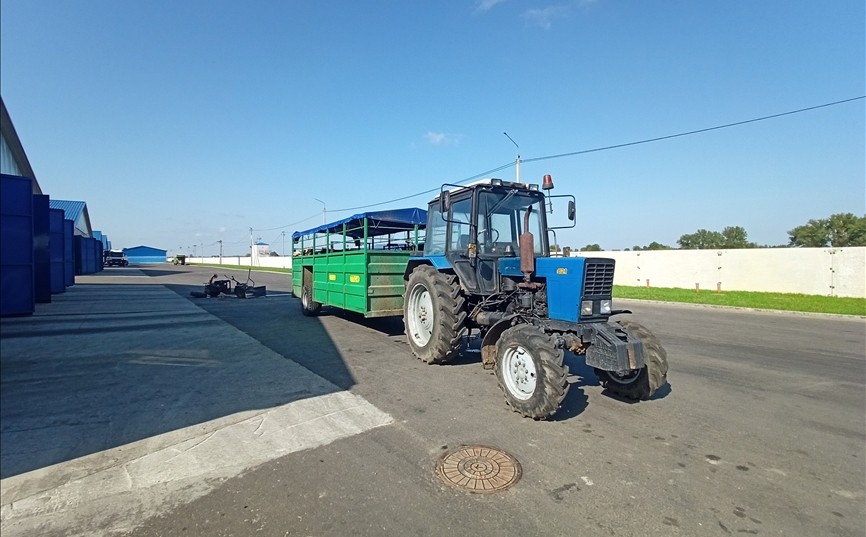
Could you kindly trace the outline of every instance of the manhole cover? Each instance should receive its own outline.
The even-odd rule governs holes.
[[[437,468],[437,472],[441,479],[453,487],[475,493],[488,493],[502,491],[512,486],[520,479],[522,472],[519,462],[511,455],[501,450],[491,447],[474,445],[476,446],[461,446],[445,453],[441,458]]]

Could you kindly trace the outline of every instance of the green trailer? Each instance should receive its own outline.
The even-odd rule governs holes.
[[[424,232],[427,212],[421,208],[405,209],[360,213],[351,217],[303,231],[293,233],[293,277],[292,286],[294,295],[301,298],[302,311],[307,315],[317,315],[322,305],[332,306],[362,314],[366,317],[403,316],[404,274],[410,257],[420,254],[423,249]]]

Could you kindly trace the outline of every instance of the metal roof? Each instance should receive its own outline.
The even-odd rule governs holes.
[[[82,201],[74,201],[50,199],[49,202],[50,208],[55,209],[63,209],[65,214],[65,219],[70,220],[74,222],[78,220],[84,212],[86,207],[86,203]]]
[[[64,210],[65,220],[70,220],[74,223],[76,231],[86,237],[92,237],[92,228],[86,203],[82,201],[78,201],[49,199],[49,207],[53,209],[60,209]]]
[[[159,248],[143,245],[140,245],[132,247],[124,248],[122,250],[127,253],[131,252],[137,253],[146,251],[153,252],[161,252],[162,255],[166,254],[167,250]]]
[[[20,174],[31,179],[33,194],[43,194],[36,177],[12,122],[2,97],[0,97],[0,136],[8,147],[15,164]],[[5,168],[2,173],[9,173]]]

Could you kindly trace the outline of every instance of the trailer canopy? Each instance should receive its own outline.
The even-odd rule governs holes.
[[[365,233],[364,220],[367,219],[367,237],[371,237],[390,234],[402,231],[412,231],[417,226],[422,226],[426,225],[427,211],[419,208],[400,209],[362,213],[353,215],[347,218],[303,231],[293,232],[292,237],[295,242],[302,237],[322,233],[346,234],[344,235],[358,240],[364,238]]]

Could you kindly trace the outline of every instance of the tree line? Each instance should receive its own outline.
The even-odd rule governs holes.
[[[866,216],[857,216],[852,213],[839,213],[823,219],[811,219],[805,224],[796,227],[788,231],[789,244],[772,246],[766,245],[762,247],[841,247],[866,246]],[[693,233],[682,235],[677,242],[679,249],[729,249],[758,248],[757,244],[748,240],[748,235],[745,229],[739,226],[729,226],[720,231],[700,229]],[[637,245],[624,250],[629,251],[669,250],[678,248],[652,241],[649,245],[641,246]],[[579,249],[582,251],[601,251],[604,249],[598,244],[589,244]]]

